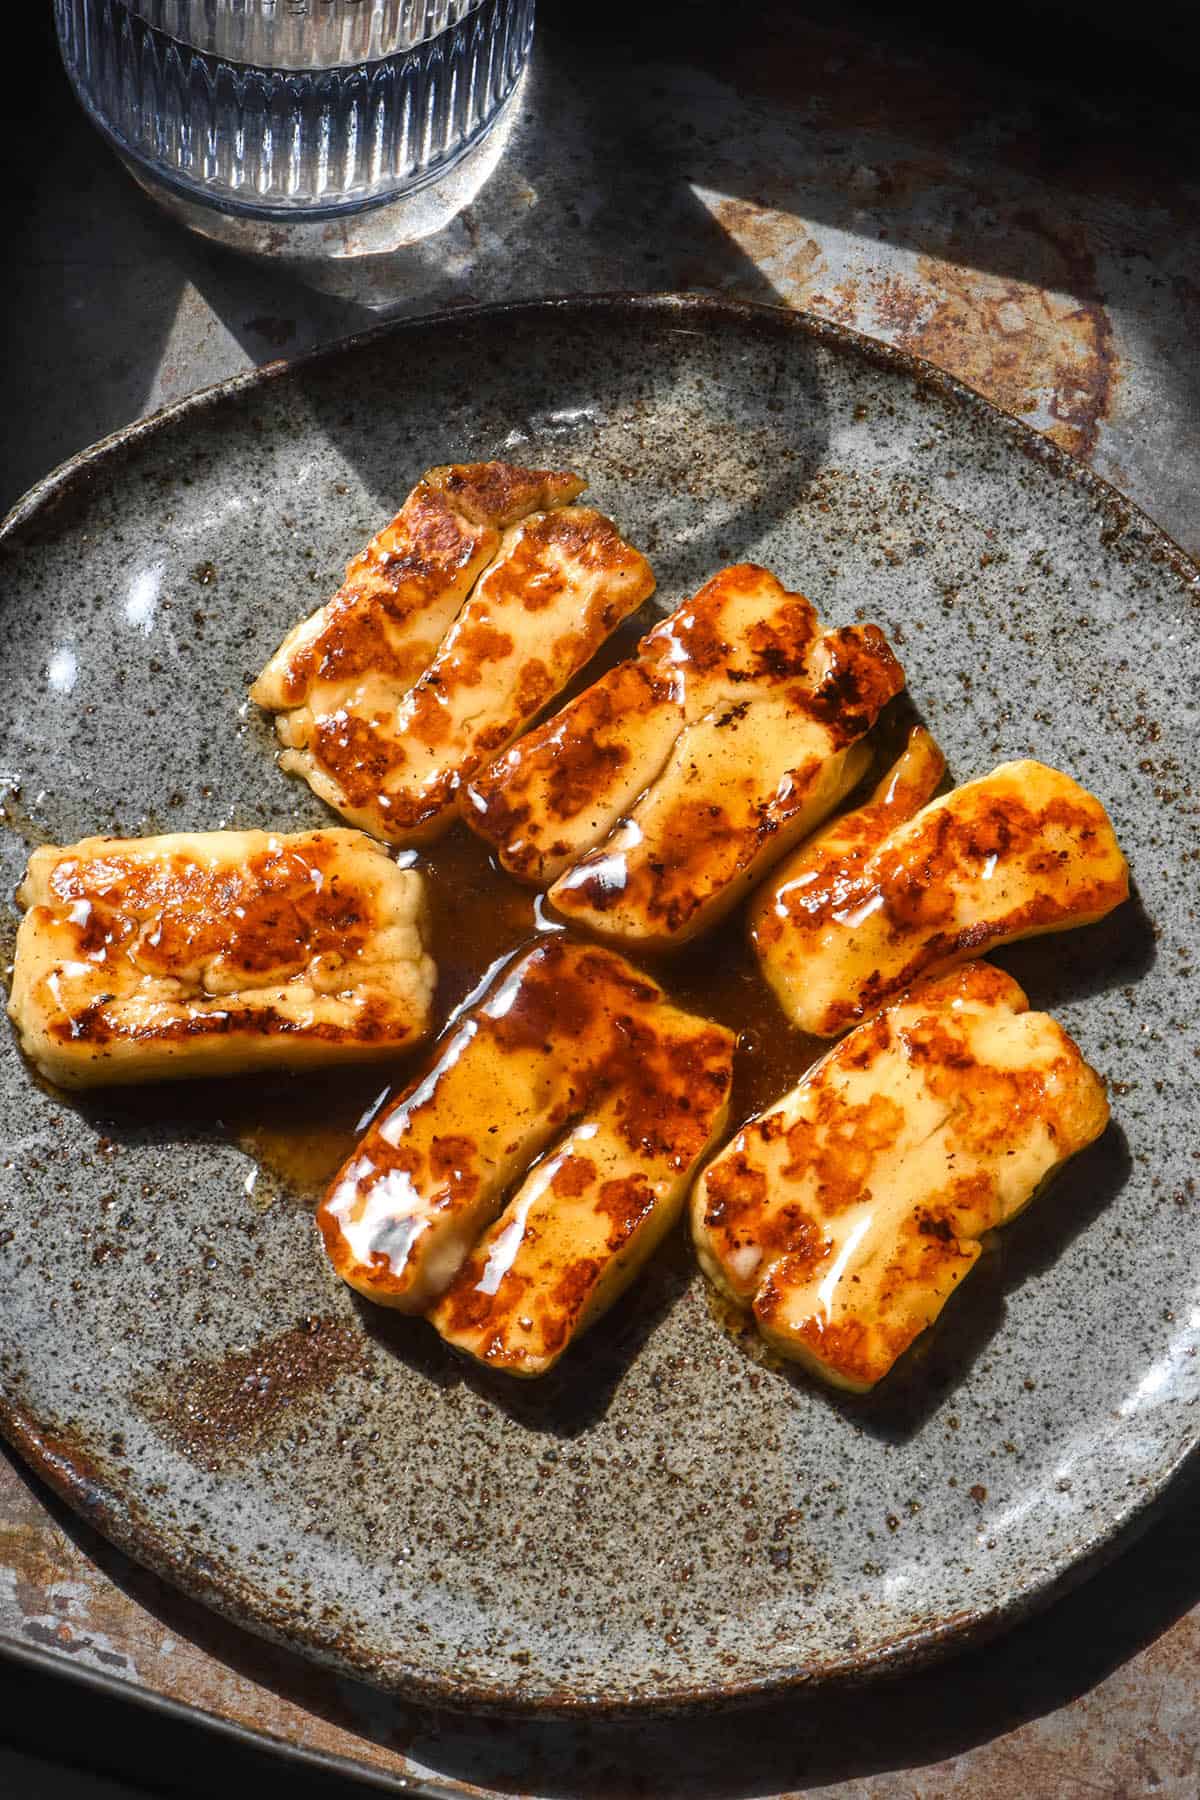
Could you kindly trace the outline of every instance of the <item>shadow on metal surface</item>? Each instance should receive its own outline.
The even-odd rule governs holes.
[[[386,1786],[403,1754],[410,1782],[424,1770],[445,1783],[472,1783],[489,1793],[536,1793],[550,1800],[630,1800],[633,1795],[687,1794],[693,1800],[728,1800],[751,1793],[781,1793],[942,1762],[1038,1719],[1090,1691],[1133,1656],[1143,1656],[1141,1676],[1149,1690],[1172,1666],[1180,1651],[1159,1640],[1200,1598],[1200,1576],[1194,1556],[1194,1515],[1200,1467],[1181,1472],[1147,1532],[1124,1555],[1043,1613],[994,1640],[927,1671],[858,1687],[789,1695],[702,1717],[629,1723],[513,1721],[465,1717],[406,1705],[357,1682],[340,1679],[225,1622],[130,1563],[16,1465],[43,1505],[79,1549],[173,1636],[196,1644],[241,1676],[354,1735],[374,1783]],[[265,1730],[279,1731],[265,1695],[259,1721]]]
[[[21,427],[6,432],[0,471],[0,512],[53,465],[146,408],[186,282],[183,272],[165,266],[155,248],[159,224],[98,140],[75,102],[60,64],[49,8],[35,8],[29,16],[34,29],[21,60],[22,77],[13,87],[6,109],[7,128],[30,149],[7,203],[12,210],[5,275],[6,351],[0,370],[0,413]],[[113,320],[136,314],[137,334],[113,329]],[[76,287],[80,269],[88,271],[85,290]]]

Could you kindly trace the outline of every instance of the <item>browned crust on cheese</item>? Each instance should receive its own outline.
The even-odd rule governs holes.
[[[820,840],[790,864],[755,905],[751,932],[761,952],[786,943],[790,933],[813,939],[842,918],[872,906],[883,915],[891,941],[911,945],[911,953],[899,968],[869,971],[855,989],[827,1007],[819,1029],[833,1036],[871,1013],[926,972],[1019,938],[1103,917],[1129,897],[1129,876],[1103,805],[1073,781],[1044,804],[1029,804],[1018,783],[998,771],[995,778],[955,790],[950,804],[933,808],[905,842],[890,835],[904,819],[886,821],[886,809],[874,804],[863,812],[861,842],[844,848],[845,820],[832,828],[828,855]],[[965,923],[955,923],[955,878],[991,865],[1020,867],[1022,881],[1038,884],[1030,898],[998,915]],[[1111,877],[1086,879],[1089,864],[1107,860],[1118,865]],[[802,868],[814,871],[814,878],[802,883],[796,876]]]
[[[115,840],[111,849],[63,850],[47,875],[42,910],[52,914],[64,955],[110,977],[114,992],[101,994],[76,1011],[46,1021],[47,1036],[65,1045],[176,1044],[233,1036],[299,1036],[329,1044],[401,1044],[425,1032],[425,1018],[405,1022],[383,992],[369,992],[355,1008],[352,1024],[291,1016],[270,1004],[246,1005],[246,991],[282,988],[321,961],[330,969],[344,969],[347,989],[355,984],[355,963],[384,926],[379,896],[367,881],[347,881],[338,866],[345,854],[337,838],[319,832],[279,839],[237,864],[210,864],[182,852],[133,854]],[[130,983],[143,978],[177,984],[175,1000],[159,999],[148,1016],[136,1022],[122,1010],[131,997]],[[219,962],[225,991],[208,991],[187,972]],[[359,840],[366,854],[388,865],[366,838]]]
[[[496,460],[439,466],[427,471],[422,485],[445,496],[457,512],[473,523],[505,528],[534,511],[567,504],[583,490],[587,482],[571,472],[529,468]]]
[[[417,829],[450,807],[462,782],[520,732],[594,654],[619,623],[654,591],[654,577],[646,558],[624,541],[611,520],[591,508],[571,506],[532,516],[486,572],[435,662],[423,670],[404,699],[404,737],[391,736],[381,751],[370,730],[354,732],[345,753],[365,755],[366,766],[360,776],[339,766],[339,780],[350,797],[360,800],[386,787],[389,823],[395,833]],[[454,733],[452,702],[463,694],[486,686],[493,665],[512,655],[515,640],[493,621],[511,606],[538,615],[568,594],[579,576],[598,578],[594,590],[573,613],[569,627],[541,644],[542,655],[522,659],[518,683],[472,731],[470,745],[434,780],[413,793],[398,789],[393,777],[409,761],[404,740],[410,736],[421,748],[444,746]]]
[[[763,566],[747,562],[730,565],[716,573],[689,599],[645,635],[638,654],[666,666],[734,684],[761,679],[784,680],[802,673],[819,628],[815,609],[805,595],[789,591]],[[757,618],[732,632],[726,615],[734,616],[748,594],[759,593],[763,596]]]
[[[303,705],[322,683],[347,687],[368,677],[396,702],[420,676],[441,639],[446,623],[434,630],[432,642],[420,628],[423,615],[458,584],[460,602],[499,548],[501,531],[534,511],[566,505],[582,491],[585,481],[570,472],[531,469],[496,461],[442,467],[428,471],[387,526],[348,564],[343,584],[323,610],[319,629],[284,647],[251,688],[252,699],[282,714]],[[336,779],[348,805],[360,807],[377,793],[389,757],[376,739],[385,719],[338,708],[313,720],[308,749],[322,769]]]
[[[671,1006],[659,985],[608,950],[555,938],[539,946],[501,980],[514,983],[511,1001],[500,1016],[489,1016],[486,1000],[472,1016],[473,1046],[490,1039],[499,1055],[528,1054],[547,1067],[549,1138],[599,1105],[629,1154],[683,1175],[704,1152],[727,1099],[732,1078],[733,1034]],[[349,1175],[363,1198],[397,1171],[433,1183],[432,1206],[437,1212],[477,1193],[494,1119],[480,1117],[474,1136],[457,1128],[451,1140],[435,1135],[428,1165],[409,1138],[412,1120],[437,1117],[437,1071],[462,1053],[458,1036],[443,1046],[439,1058],[381,1113],[333,1182],[316,1218],[333,1268],[385,1298],[397,1284],[386,1253],[373,1251],[369,1273],[355,1263],[331,1204]],[[629,1180],[606,1182],[600,1195],[614,1250],[630,1236],[649,1202],[650,1188],[635,1167]],[[520,1282],[506,1276],[496,1296],[457,1295],[448,1314],[463,1329],[493,1317],[498,1330],[517,1302]],[[586,1156],[566,1159],[554,1176],[565,1195],[591,1181]],[[390,1120],[404,1116],[407,1128],[392,1143]]]
[[[62,1043],[100,1047],[117,1042],[152,1044],[178,1044],[229,1037],[299,1037],[327,1044],[394,1044],[398,1047],[415,1034],[415,1028],[396,1019],[395,1010],[373,997],[356,1010],[352,1026],[343,1026],[328,1020],[297,1020],[271,1006],[250,1007],[212,997],[201,997],[188,1003],[190,1012],[135,1025],[119,1017],[112,1007],[95,1000],[69,1018],[50,1022],[47,1035]]]
[[[756,1321],[772,1341],[845,1387],[866,1388],[878,1381],[933,1319],[980,1254],[980,1236],[1013,1215],[1013,1194],[1002,1201],[997,1172],[1014,1139],[1031,1130],[1045,1130],[1058,1165],[1100,1135],[1109,1114],[1102,1086],[1065,1031],[1038,1014],[1040,1050],[1029,1062],[997,1063],[971,1050],[960,1010],[1027,1013],[1027,998],[1012,978],[986,964],[974,962],[922,982],[851,1033],[805,1078],[816,1109],[789,1124],[780,1111],[751,1120],[705,1172],[697,1220],[712,1268],[745,1283]],[[942,1105],[948,1131],[944,1178],[899,1218],[869,1310],[836,1317],[797,1317],[789,1298],[820,1278],[834,1248],[829,1226],[849,1210],[887,1196],[890,1158],[905,1126],[905,1114],[886,1092],[853,1102],[829,1079],[841,1068],[865,1073],[896,1046],[921,1073],[926,1092]],[[804,1198],[781,1206],[772,1182],[803,1184]],[[957,1155],[988,1157],[983,1167],[955,1170]],[[749,1250],[760,1255],[739,1270],[739,1258]]]
[[[300,704],[316,680],[341,683],[374,672],[403,684],[413,680],[423,665],[406,646],[394,651],[387,626],[401,626],[423,610],[434,593],[500,540],[495,528],[469,530],[444,498],[422,481],[388,525],[347,565],[345,580],[329,604],[321,633],[288,658],[285,693],[287,704]]]
[[[903,672],[877,626],[852,626],[822,633],[812,604],[756,564],[737,564],[721,571],[642,639],[635,658],[614,670],[471,780],[461,805],[470,826],[495,847],[505,867],[522,880],[559,880],[552,897],[557,908],[602,930],[606,914],[642,918],[646,936],[680,942],[724,889],[735,894],[810,803],[818,763],[806,764],[798,726],[817,724],[825,734],[825,759],[860,740],[884,704],[903,686]],[[737,789],[738,729],[753,728],[764,700],[778,708],[779,771],[758,793],[681,795],[673,815],[655,822],[654,851],[609,868],[606,841],[620,811],[663,778],[684,729],[727,730],[732,788]],[[788,735],[797,733],[795,781],[788,788]]]
[[[284,980],[306,967],[314,956],[332,955],[345,962],[358,955],[380,922],[370,896],[359,884],[348,887],[337,871],[339,846],[318,832],[308,836],[302,849],[286,838],[237,865],[210,866],[177,852],[168,856],[127,855],[116,849],[79,859],[65,854],[51,870],[47,887],[59,907],[85,900],[92,908],[86,923],[69,925],[78,955],[125,956],[140,973],[170,976],[182,966],[219,957],[251,982],[269,970]]]
[[[945,757],[925,727],[913,727],[900,757],[877,785],[868,803],[848,812],[814,836],[783,865],[757,893],[749,911],[750,936],[760,952],[767,950],[791,930],[791,919],[804,911],[801,900],[791,901],[788,890],[805,871],[816,871],[814,886],[822,896],[851,891],[866,859],[890,832],[916,814],[933,796],[945,770]]]
[[[540,882],[544,860],[561,858],[568,846],[552,838],[544,844],[522,834],[534,811],[528,795],[532,779],[538,781],[543,803],[552,820],[561,824],[579,817],[608,791],[629,765],[631,753],[620,732],[623,719],[671,699],[676,683],[651,663],[632,659],[605,673],[579,697],[522,738],[511,754],[472,774],[460,805],[471,827],[501,852],[505,868],[517,878]]]
[[[773,841],[808,805],[817,764],[793,766],[791,787],[753,798],[752,806],[681,796],[655,831],[656,856],[624,863],[620,883],[610,880],[603,844],[586,857],[553,893],[554,905],[567,916],[585,911],[603,914],[618,906],[643,918],[649,929],[676,938],[698,912],[756,866]],[[903,671],[876,626],[850,627],[826,635],[827,662],[816,686],[790,681],[782,691],[790,716],[817,720],[828,733],[828,754],[835,754],[862,738],[882,708],[903,686]],[[755,706],[752,696],[747,703],[735,703],[715,720],[716,728],[729,730],[730,788],[738,794],[737,734],[743,720],[742,705]]]

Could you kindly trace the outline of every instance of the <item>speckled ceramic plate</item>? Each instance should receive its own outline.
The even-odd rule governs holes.
[[[268,731],[244,706],[245,685],[290,622],[333,588],[341,566],[430,463],[491,455],[576,466],[656,565],[664,607],[725,560],[754,557],[808,592],[832,622],[876,618],[901,649],[913,703],[935,728],[959,780],[1025,754],[1065,767],[1106,800],[1133,867],[1138,898],[1100,927],[1017,949],[1002,958],[1111,1079],[1116,1123],[1050,1195],[1003,1236],[917,1352],[867,1401],[841,1401],[760,1361],[711,1303],[681,1239],[543,1388],[465,1372],[421,1322],[375,1316],[336,1281],[318,1251],[305,1191],[363,1099],[350,1084],[219,1086],[71,1102],[37,1085],[5,1032],[0,1079],[0,1425],[37,1470],[119,1545],[236,1619],[386,1685],[448,1703],[569,1709],[680,1705],[909,1662],[1014,1617],[1120,1540],[1194,1447],[1200,1422],[1200,1253],[1192,1146],[1197,1056],[1197,572],[1167,539],[1094,476],[942,374],[802,315],[669,298],[554,302],[419,321],[222,385],[100,445],[42,483],[8,522],[3,568],[1,876],[10,894],[31,843],[93,832],[321,822],[321,805],[275,770]],[[442,943],[470,962],[470,877],[444,867]]]

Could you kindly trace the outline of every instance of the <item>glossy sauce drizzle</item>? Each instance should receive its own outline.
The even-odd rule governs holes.
[[[386,1097],[413,1077],[430,1055],[428,1045],[400,1060],[392,1072],[376,1067],[340,1072],[334,1080],[298,1078],[240,1098],[225,1114],[226,1125],[265,1173],[251,1191],[260,1199],[275,1198],[281,1190],[306,1201],[316,1199]],[[739,1035],[730,1129],[779,1097],[827,1046],[791,1028],[758,970],[746,938],[742,909],[687,953],[670,957],[629,957],[659,980],[676,1003],[729,1027]],[[558,927],[536,891],[520,886],[496,868],[486,847],[461,825],[418,857],[429,886],[433,922],[433,951],[439,971],[434,1017],[443,1022],[487,986],[489,974],[542,931]]]
[[[313,1206],[387,1098],[409,1083],[432,1056],[431,1041],[387,1065],[333,1069],[312,1075],[255,1076],[96,1091],[85,1104],[102,1126],[166,1129],[185,1139],[217,1129],[231,1137],[254,1161],[244,1180],[247,1205],[260,1209],[279,1202]],[[647,957],[623,951],[661,983],[673,1001],[738,1033],[729,1131],[782,1095],[827,1047],[824,1042],[792,1029],[759,971],[746,936],[744,905],[696,944],[674,955]],[[433,952],[439,972],[433,1013],[440,1037],[457,1010],[479,998],[499,965],[546,930],[561,929],[540,891],[519,884],[499,869],[486,845],[463,825],[455,825],[445,837],[411,857],[428,882]],[[639,637],[662,616],[648,607],[620,627],[561,697],[565,701],[635,650]],[[0,828],[19,823],[0,818]]]
[[[224,1116],[236,1139],[259,1166],[250,1176],[252,1196],[262,1205],[282,1198],[314,1205],[385,1100],[410,1081],[432,1056],[431,1043],[400,1059],[395,1068],[350,1069],[324,1079],[289,1078],[245,1094]],[[675,1002],[738,1033],[729,1132],[780,1097],[829,1046],[792,1028],[760,972],[747,938],[744,904],[695,944],[673,955],[648,957],[622,951],[659,981]],[[499,965],[542,932],[561,928],[539,890],[523,886],[501,870],[484,842],[460,824],[421,852],[414,859],[428,883],[438,981],[434,1010],[439,1036],[448,1028],[454,1012],[479,998]],[[643,633],[662,623],[663,596],[619,627],[555,703],[564,704],[618,663],[634,655]],[[902,739],[888,709],[876,728],[876,737]]]
[[[729,1132],[785,1093],[829,1046],[823,1041],[793,1029],[760,972],[747,938],[744,903],[715,929],[681,952],[653,957],[622,951],[659,981],[673,1001],[738,1033]],[[432,1055],[429,1043],[399,1060],[389,1083],[387,1069],[349,1070],[320,1082],[295,1077],[249,1093],[226,1118],[238,1142],[260,1165],[252,1190],[261,1205],[286,1197],[311,1206],[353,1149],[380,1104],[413,1078]],[[500,869],[487,845],[461,824],[416,855],[415,862],[427,878],[433,926],[432,950],[439,970],[434,1015],[441,1036],[456,1010],[481,996],[497,967],[543,931],[562,928],[540,891],[520,884]],[[649,606],[621,625],[555,704],[563,704],[619,662],[634,655],[640,637],[662,618]],[[874,730],[884,759],[893,760],[905,732],[894,706],[887,710]]]

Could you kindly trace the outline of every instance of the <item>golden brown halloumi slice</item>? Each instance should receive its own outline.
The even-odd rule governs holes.
[[[428,1032],[436,971],[428,950],[424,877],[397,867],[379,846],[359,832],[332,829],[290,835],[251,830],[175,834],[139,839],[90,838],[69,846],[36,849],[16,898],[25,911],[18,933],[9,1011],[27,1055],[48,1078],[67,1087],[223,1074],[272,1067],[293,1068],[394,1057]]]
[[[661,952],[694,940],[733,908],[779,857],[822,822],[863,776],[871,759],[862,737],[904,680],[881,635],[867,627],[825,634],[814,641],[805,677],[710,711],[680,732],[664,770],[606,841],[565,872],[549,889],[549,900],[559,915],[602,936]]]
[[[343,585],[329,602],[292,629],[250,689],[251,699],[275,715],[283,769],[301,775],[321,798],[354,823],[388,839],[387,810],[378,806],[393,761],[395,713],[400,701],[427,668],[478,579],[500,550],[504,531],[530,515],[569,504],[587,484],[573,473],[526,469],[497,461],[432,468],[419,482],[391,522],[348,564]]]
[[[869,760],[859,741],[903,681],[903,673],[877,627],[820,631],[811,603],[753,564],[724,570],[643,640],[636,660],[614,670],[468,784],[462,808],[474,828],[496,845],[503,866],[526,880],[554,879],[549,895],[557,911],[604,936],[662,950],[697,936],[733,906],[773,861],[818,824],[857,781]]]
[[[646,558],[622,540],[612,522],[593,509],[573,506],[533,515],[510,529],[425,672],[400,702],[393,724],[391,762],[376,804],[386,813],[389,839],[416,842],[441,834],[458,816],[457,795],[461,781],[513,740],[591,657],[620,622],[652,595],[655,579]]]
[[[753,901],[749,926],[764,974],[793,1022],[808,1032],[833,1037],[921,976],[1023,937],[1094,923],[1128,897],[1128,870],[1103,805],[1068,776],[1035,761],[1014,761],[923,806],[941,774],[941,756],[925,736],[915,736],[894,772],[865,806],[809,840],[771,879]]]
[[[897,684],[903,677],[873,626],[822,636],[813,607],[803,595],[789,592],[765,568],[741,563],[721,571],[642,639],[636,658],[617,666],[466,784],[461,804],[471,826],[494,846],[502,865],[518,878],[541,886],[555,881],[590,851],[597,850],[668,767],[681,734],[687,727],[705,725],[724,733],[745,718],[751,700],[774,699],[830,675],[830,661],[841,648],[841,672],[848,687],[850,662],[869,650],[888,660]]]
[[[684,722],[680,682],[670,671],[641,656],[617,665],[546,721],[518,740],[506,754],[468,779],[460,792],[460,806],[469,824],[493,847],[500,863],[516,879],[544,887],[608,835],[666,763]]]
[[[1103,1086],[1071,1040],[1049,1015],[1027,1011],[1027,999],[1012,977],[982,962],[928,979],[843,1038],[779,1103],[747,1124],[701,1174],[692,1199],[692,1233],[703,1269],[723,1291],[752,1312],[767,1343],[839,1387],[862,1392],[877,1383],[937,1315],[978,1258],[982,1234],[1013,1219],[1061,1165],[1103,1132],[1109,1115]]]
[[[408,1312],[423,1312],[448,1295],[433,1317],[443,1334],[484,1361],[517,1374],[538,1374],[622,1289],[681,1210],[690,1173],[725,1122],[732,1066],[733,1034],[670,1006],[658,985],[606,950],[553,938],[521,957],[441,1047],[429,1072],[378,1118],[328,1190],[317,1215],[325,1246],[336,1271],[366,1297]],[[524,1181],[495,1232],[479,1243],[516,1183]],[[555,1153],[527,1174],[542,1152]]]
[[[453,1283],[428,1316],[444,1339],[489,1366],[523,1378],[543,1375],[628,1286],[681,1215],[694,1169],[726,1125],[734,1037],[721,1028],[658,1001],[626,1019],[601,1078],[610,1091],[589,1106],[589,1115],[533,1170],[464,1263]]]

